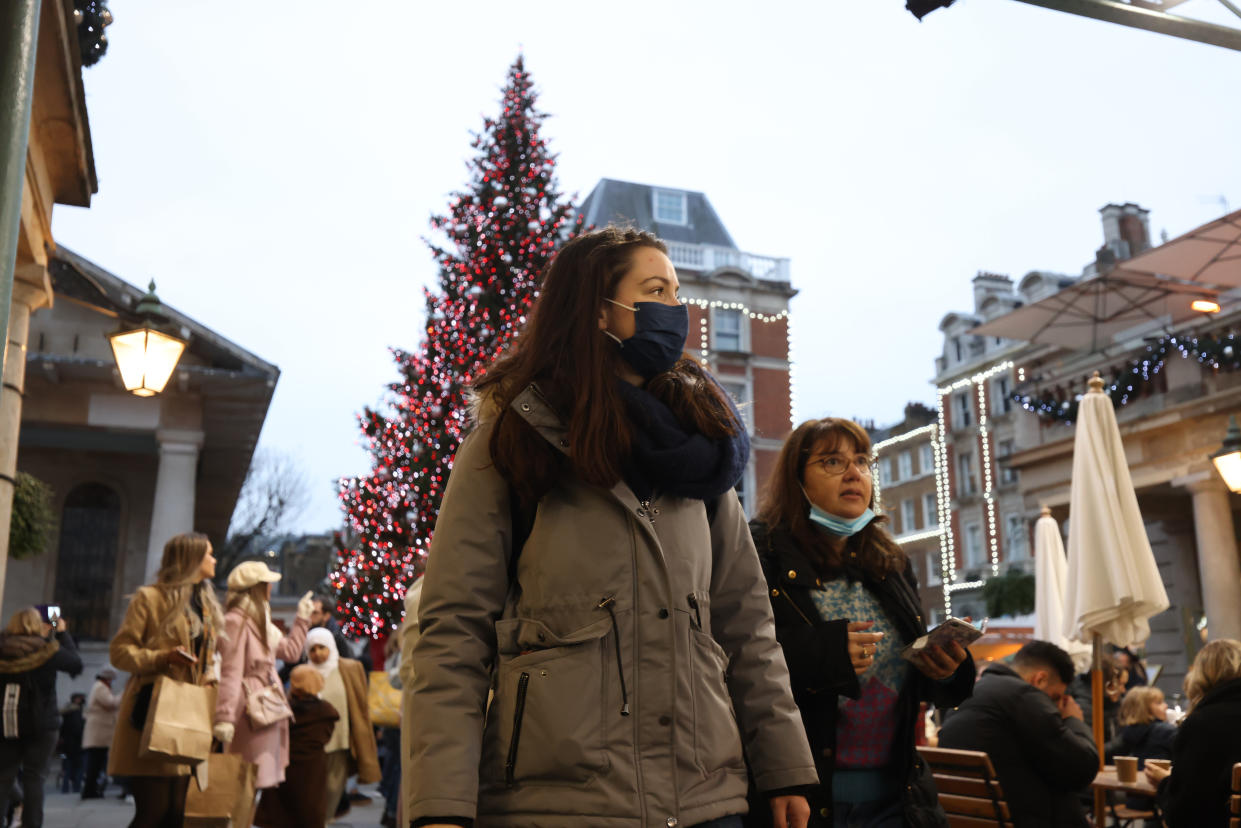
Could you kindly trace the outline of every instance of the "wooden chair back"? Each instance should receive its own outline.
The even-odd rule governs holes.
[[[1230,828],[1241,828],[1241,762],[1233,765],[1231,776],[1230,809],[1230,820],[1229,824]]]
[[[1011,816],[993,765],[986,752],[925,747],[917,747],[918,752],[931,769],[938,791],[940,804],[946,813],[951,828],[1012,828]]]

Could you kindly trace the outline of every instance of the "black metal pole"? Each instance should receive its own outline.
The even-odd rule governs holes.
[[[1110,0],[1019,0],[1030,4],[1069,13],[1234,50],[1241,51],[1241,31],[1215,24],[1183,17]]]
[[[26,162],[36,58],[36,49],[41,0],[3,0],[0,4],[0,165],[0,313],[0,367],[7,352],[9,317],[20,227],[21,205]]]

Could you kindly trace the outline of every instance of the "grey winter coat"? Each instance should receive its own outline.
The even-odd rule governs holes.
[[[456,457],[436,527],[420,605],[420,635],[412,653],[410,737],[412,812],[405,817],[476,817],[476,826],[540,826],[544,828],[686,826],[746,811],[747,758],[760,791],[816,783],[817,777],[773,624],[766,586],[740,504],[732,491],[720,497],[711,522],[703,501],[660,496],[646,509],[623,482],[606,491],[566,477],[541,500],[517,562],[512,590],[508,578],[513,521],[510,490],[490,461],[488,420],[465,439]],[[555,447],[566,445],[564,427],[532,386],[512,404]]]

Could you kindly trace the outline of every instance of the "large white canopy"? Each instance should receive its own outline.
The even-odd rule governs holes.
[[[1086,672],[1089,668],[1091,648],[1084,644],[1069,640],[1065,633],[1065,619],[1064,602],[1067,574],[1066,556],[1059,526],[1048,509],[1044,507],[1043,514],[1035,524],[1034,541],[1036,571],[1034,635],[1036,639],[1052,642],[1064,649],[1072,656],[1078,673]]]

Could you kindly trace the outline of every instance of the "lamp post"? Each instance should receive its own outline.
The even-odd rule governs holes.
[[[1241,431],[1234,415],[1230,415],[1228,429],[1220,450],[1211,455],[1212,462],[1228,487],[1232,492],[1241,492]]]
[[[152,279],[147,293],[134,310],[139,319],[138,325],[123,325],[121,329],[108,336],[124,387],[133,394],[144,397],[154,396],[163,390],[188,342],[167,332],[169,320],[155,292],[155,284]]]

